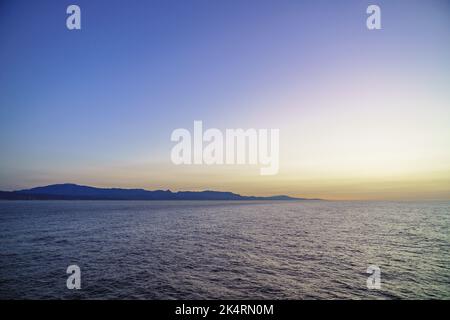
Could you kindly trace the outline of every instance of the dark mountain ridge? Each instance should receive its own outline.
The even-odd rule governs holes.
[[[320,200],[316,199],[295,198],[283,195],[265,197],[245,196],[230,192],[212,191],[185,191],[173,192],[169,190],[158,190],[152,191],[141,189],[102,188],[65,183],[67,184],[57,184],[10,192],[0,191],[0,199],[7,200]]]

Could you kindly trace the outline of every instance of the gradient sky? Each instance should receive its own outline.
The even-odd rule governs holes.
[[[332,1],[198,0],[122,1],[79,0],[38,1],[2,0],[0,7],[0,190],[11,190],[55,183],[69,182],[97,186],[140,187],[149,189],[194,190],[212,189],[257,195],[282,194],[333,199],[450,199],[450,0]],[[192,129],[194,120],[202,120],[205,128],[280,128],[280,170],[277,176],[259,176],[259,166],[175,166],[170,162],[171,132],[177,128]],[[82,31],[70,31],[65,27],[66,9],[69,4],[80,5],[82,13]],[[382,9],[382,30],[369,31],[366,27],[366,7],[377,3]]]

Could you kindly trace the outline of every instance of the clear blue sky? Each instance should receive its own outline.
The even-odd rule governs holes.
[[[192,0],[180,1],[123,1],[107,0],[38,1],[5,0],[0,2],[0,190],[8,190],[58,182],[72,182],[105,186],[185,189],[220,188],[254,194],[279,193],[325,196],[340,188],[348,190],[335,197],[352,198],[352,185],[339,185],[338,181],[348,175],[348,167],[356,168],[355,184],[377,182],[382,187],[390,177],[402,186],[412,177],[418,181],[435,182],[435,175],[441,176],[436,197],[447,197],[449,188],[449,156],[450,134],[449,89],[450,77],[450,2],[445,0],[339,1]],[[203,120],[207,127],[230,128],[280,128],[282,137],[281,176],[257,184],[253,171],[237,179],[231,171],[172,168],[170,162],[170,133],[177,127],[191,128],[194,120]],[[368,31],[365,24],[367,6],[373,2],[381,6],[383,30]],[[80,5],[82,13],[82,31],[66,30],[66,9],[69,4]],[[366,172],[389,172],[381,182]],[[409,145],[418,137],[427,137],[417,145]],[[382,192],[368,188],[367,194]],[[403,195],[409,188],[399,189]],[[411,167],[409,159],[418,165]],[[330,162],[323,162],[324,154]]]

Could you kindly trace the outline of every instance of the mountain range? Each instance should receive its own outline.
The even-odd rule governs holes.
[[[267,197],[245,196],[230,192],[210,191],[185,191],[173,192],[169,190],[158,190],[152,191],[141,189],[102,188],[65,183],[67,184],[57,184],[16,191],[0,191],[0,200],[321,200],[317,199],[296,198],[283,195],[271,196]]]

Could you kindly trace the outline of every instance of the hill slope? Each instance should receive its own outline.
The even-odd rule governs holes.
[[[302,198],[295,198],[283,195],[266,197],[244,196],[231,192],[209,191],[187,191],[173,192],[169,190],[158,190],[152,191],[141,189],[100,188],[71,184],[57,184],[16,191],[8,192],[0,192],[0,199],[21,200],[116,200],[309,200]]]

